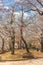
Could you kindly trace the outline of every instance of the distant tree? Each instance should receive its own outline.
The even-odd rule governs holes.
[[[11,54],[14,54],[14,50],[15,44],[15,32],[13,27],[12,26],[12,25],[14,22],[13,18],[14,20],[14,10],[16,10],[12,7],[10,11],[11,11],[11,19],[9,23],[11,28],[9,31],[11,39],[11,45],[10,46]]]
[[[41,35],[41,50],[43,53],[43,32]]]
[[[2,40],[2,49],[1,47],[2,52],[0,53],[4,53],[4,43],[5,43],[4,39],[0,34],[0,36]]]
[[[32,0],[34,1],[30,0],[25,0],[26,5],[28,5],[28,10],[27,11],[31,10],[29,11],[35,11],[39,13],[39,15],[43,15],[43,1],[41,0]],[[29,9],[29,7],[30,7],[30,8]]]
[[[25,41],[24,44],[26,41],[24,40],[23,36],[23,34],[22,30],[24,26],[23,18],[24,16],[24,12],[35,11],[33,12],[38,12],[39,15],[43,16],[43,0],[32,0],[34,1],[30,0],[21,0],[23,1],[19,0],[18,2],[19,6],[19,10],[22,12],[21,19],[21,27],[20,25],[21,30],[20,28],[21,33],[21,37],[23,41]],[[42,48],[43,47],[43,43],[42,45],[43,41],[41,44]],[[42,31],[42,33],[43,33],[43,32]],[[21,42],[22,44],[22,41]],[[27,47],[27,46],[26,45],[26,47]]]
[[[32,0],[34,1],[30,0],[24,0],[27,2],[28,8],[29,10],[32,11],[38,12],[39,15],[43,16],[43,0]],[[43,40],[42,42],[43,38],[43,37],[42,37],[41,38],[41,50],[43,53]],[[41,28],[42,34],[42,35],[40,36],[43,36],[43,31]],[[30,5],[30,9],[29,9],[29,5]]]
[[[6,22],[8,23],[8,25],[10,26],[10,28],[8,27],[7,29],[7,26],[5,26],[7,32],[8,30],[10,38],[12,39],[10,41],[11,41],[11,43],[9,43],[9,48],[10,48],[11,54],[14,54],[14,47],[15,47],[15,30],[14,27],[12,26],[14,22],[14,12],[15,12],[15,8],[14,7],[11,7],[11,8],[7,9],[7,11],[9,11],[10,12],[10,20]],[[9,28],[9,29],[8,29]]]
[[[23,42],[25,46],[27,52],[29,53],[29,51],[28,46],[26,41],[23,37],[23,28],[24,28],[30,23],[24,24],[27,22],[25,21],[24,20],[24,13],[25,11],[23,2],[19,1],[21,2],[17,2],[16,5],[18,6],[17,10],[18,8],[21,12],[21,14],[19,20],[21,24],[20,26],[18,22],[18,26],[20,27],[21,38],[20,43],[21,46],[22,42]],[[20,9],[19,7],[20,5]]]

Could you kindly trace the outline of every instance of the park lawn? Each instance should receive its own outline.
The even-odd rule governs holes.
[[[24,50],[15,50],[15,54],[13,55],[12,56],[11,52],[7,52],[3,54],[0,54],[0,60],[22,60],[24,58],[22,56],[24,55],[26,51]]]
[[[22,49],[20,50],[15,50],[15,54],[13,55],[12,56],[11,52],[7,52],[3,54],[0,54],[0,61],[8,61],[12,60],[16,61],[19,60],[23,60],[30,59],[29,53],[28,55],[25,49],[24,50]],[[36,50],[32,50],[31,48],[30,53],[31,51],[31,56],[33,56],[35,58],[42,58],[43,56],[43,52],[42,54],[39,50],[38,53]],[[29,56],[29,57],[28,58],[28,56]]]

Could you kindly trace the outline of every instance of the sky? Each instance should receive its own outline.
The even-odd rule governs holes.
[[[4,1],[4,5],[9,7],[10,6],[14,6],[14,4],[16,1],[20,1],[18,0],[2,0]],[[34,14],[34,12],[29,12],[29,14],[32,13]]]
[[[14,4],[16,1],[20,1],[18,0],[3,0],[4,4],[4,5],[9,7],[10,6],[14,6]],[[35,14],[35,12],[30,12],[30,11],[26,14],[30,13],[28,14]]]
[[[14,5],[14,1],[16,0],[3,0],[5,5],[8,6],[13,6]]]
[[[4,5],[9,7],[9,6],[14,6],[14,3],[15,1],[19,1],[19,0],[3,0],[4,1]],[[29,13],[25,12],[26,15],[25,16],[29,14],[30,15],[32,14],[32,15],[35,14],[35,12],[28,12]],[[3,23],[3,21],[1,21],[0,23]],[[16,13],[19,13],[19,12],[16,12]],[[3,17],[3,14],[2,14]],[[7,14],[4,14],[7,15]],[[4,20],[4,18],[3,19]],[[1,13],[0,13],[1,14]],[[1,16],[1,15],[0,16]],[[5,17],[6,17],[6,16]]]

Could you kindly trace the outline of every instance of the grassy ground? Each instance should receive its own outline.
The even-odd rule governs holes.
[[[12,56],[11,52],[7,52],[3,54],[0,54],[0,60],[22,60],[35,58],[42,58],[43,56],[43,52],[42,54],[39,50],[38,52],[35,50],[30,50],[31,54],[27,54],[26,50],[20,49],[22,50],[15,50],[15,54],[13,55]]]

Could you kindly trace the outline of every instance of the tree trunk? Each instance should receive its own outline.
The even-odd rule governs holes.
[[[22,41],[24,42],[25,46],[27,52],[29,53],[29,50],[26,42],[22,36]]]
[[[14,52],[15,48],[14,50],[15,44],[15,33],[13,29],[12,28],[11,40],[12,40],[11,49],[11,54],[14,54]]]
[[[4,51],[4,39],[2,39],[2,54]]]
[[[42,30],[41,36],[40,40],[41,38],[41,52],[43,52],[43,32]]]
[[[23,32],[21,27],[20,31],[21,35],[21,44],[23,40],[23,43],[24,41],[25,47],[27,52],[29,53],[29,50],[26,42],[23,37]]]
[[[43,52],[43,38],[41,38],[41,52]]]
[[[13,39],[12,46],[11,54],[14,54],[14,48],[15,42],[14,44],[15,41]]]

